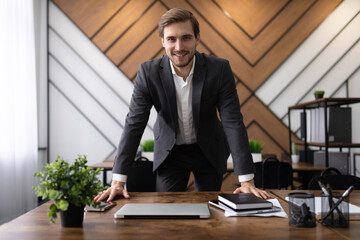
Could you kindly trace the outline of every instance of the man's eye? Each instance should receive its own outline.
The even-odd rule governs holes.
[[[182,39],[187,40],[191,40],[192,38],[192,36],[184,36],[184,38]]]
[[[168,38],[169,43],[170,42],[174,42],[175,40],[175,38]]]

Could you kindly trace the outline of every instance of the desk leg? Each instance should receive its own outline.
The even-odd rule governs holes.
[[[360,153],[353,153],[353,175],[356,176],[356,156],[360,156]]]
[[[107,171],[105,168],[103,171],[103,186],[107,186]]]

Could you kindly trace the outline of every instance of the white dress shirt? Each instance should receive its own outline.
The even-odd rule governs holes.
[[[181,77],[177,75],[172,63],[171,60],[169,62],[173,76],[174,86],[175,84],[176,97],[178,117],[178,131],[175,145],[188,144],[195,143],[196,141],[195,129],[193,120],[192,107],[192,81],[194,72],[195,62],[196,60],[194,55],[193,64],[189,74],[185,80]],[[248,174],[244,175],[238,175],[239,182],[249,181],[254,178],[254,174]],[[128,176],[120,174],[113,174],[113,180],[117,181],[126,182]]]
[[[175,87],[178,117],[178,131],[175,145],[188,144],[195,143],[196,141],[195,129],[193,120],[192,107],[192,80],[194,71],[195,63],[195,55],[193,59],[193,64],[189,74],[185,80],[181,77],[177,75],[172,63],[170,59],[170,65],[173,76],[174,83]]]

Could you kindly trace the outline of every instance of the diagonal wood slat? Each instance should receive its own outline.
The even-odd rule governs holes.
[[[287,126],[253,94],[266,80],[341,2],[341,0],[199,0],[108,0],[101,1],[93,0],[53,0],[59,7],[130,80],[135,81],[137,70],[140,63],[149,59],[158,57],[164,54],[157,31],[157,24],[162,14],[169,9],[175,7],[185,8],[193,12],[200,24],[201,41],[198,47],[198,51],[225,58],[229,60],[234,73],[245,122],[250,136],[264,142],[266,153],[275,153],[280,157],[281,152],[289,150]]]
[[[124,4],[126,4],[127,0],[104,0],[100,1],[96,0],[78,0],[74,1],[64,0],[54,0],[53,2],[61,8],[79,27],[90,39]]]
[[[316,0],[310,0],[294,1],[290,2],[282,12],[281,11],[277,17],[254,39],[247,36],[246,32],[244,32],[214,3],[210,2],[207,0],[193,0],[189,2],[209,23],[212,26],[219,32],[219,35],[226,39],[226,40],[244,59],[251,66],[255,65],[261,58],[296,21]],[[206,17],[208,16],[215,16],[213,17]]]
[[[254,0],[250,1],[244,0],[214,0],[213,2],[221,8],[227,16],[231,17],[236,24],[239,25],[250,38],[254,38],[282,9],[285,6],[292,1],[288,0]]]
[[[153,0],[134,0],[128,2],[103,28],[99,31],[97,35],[93,37],[93,41],[104,53],[109,48],[116,42],[118,38],[122,37],[124,33],[135,24],[137,20],[142,17],[143,13],[148,9],[153,2]]]
[[[127,32],[106,52],[106,55],[117,65],[127,57],[130,52],[134,49],[152,32],[156,29],[160,17],[153,17],[156,16],[160,16],[167,10],[160,2],[156,2]]]

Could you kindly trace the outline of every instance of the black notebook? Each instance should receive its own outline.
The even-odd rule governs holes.
[[[273,206],[272,202],[266,201],[266,200],[255,196],[255,195],[248,193],[240,193],[238,194],[219,194],[218,196],[218,200],[222,203],[230,207],[235,210],[248,209],[253,209],[272,208]]]

